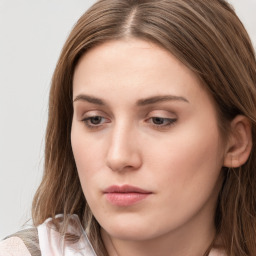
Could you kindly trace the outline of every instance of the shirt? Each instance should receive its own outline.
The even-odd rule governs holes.
[[[39,244],[41,252],[41,256],[97,256],[88,238],[86,233],[83,228],[77,215],[70,215],[67,228],[67,232],[75,235],[79,237],[78,241],[74,243],[65,241],[65,240],[55,228],[50,217],[43,223],[37,227],[38,232]],[[32,256],[23,242],[20,238],[16,237],[11,237],[7,239],[0,242],[0,256]],[[224,252],[216,249],[212,249],[209,256],[226,256]],[[64,216],[60,214],[55,217],[60,219]]]

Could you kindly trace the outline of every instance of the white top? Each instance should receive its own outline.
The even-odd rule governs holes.
[[[51,221],[51,218],[46,220],[45,222],[38,227],[38,233],[39,241],[41,252],[41,256],[96,256],[96,255],[81,224],[79,219],[77,215],[69,215],[69,224],[66,232],[76,235],[80,237],[79,241],[75,243],[67,242],[64,239],[60,234],[60,233],[55,230],[54,226]],[[58,215],[55,217],[59,218],[64,215]]]
[[[57,232],[52,222],[51,218],[47,219],[44,223],[38,226],[38,233],[39,243],[41,251],[41,256],[97,256],[93,249],[83,228],[77,215],[70,215],[68,225],[67,232],[78,236],[80,239],[75,243],[70,242],[66,242],[59,232]],[[12,237],[0,242],[0,256],[31,256],[31,255],[23,242],[20,238],[16,237]],[[209,256],[226,256],[224,252],[214,249],[210,252]],[[60,218],[64,215],[57,215],[56,218]]]

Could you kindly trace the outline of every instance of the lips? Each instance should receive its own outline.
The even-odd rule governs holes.
[[[104,190],[104,194],[108,202],[109,202],[114,205],[119,206],[129,206],[139,202],[147,198],[150,194],[151,196],[152,192],[136,187],[128,185],[119,186],[115,185]]]
[[[115,185],[110,187],[105,190],[104,189],[104,193],[133,193],[131,192],[136,193],[148,194],[151,193],[151,192],[144,190],[140,188],[128,185],[119,186]]]

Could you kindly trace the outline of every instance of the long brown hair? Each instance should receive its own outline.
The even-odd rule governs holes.
[[[32,216],[35,225],[39,225],[49,217],[53,217],[59,213],[64,213],[64,221],[69,214],[77,214],[86,229],[98,255],[107,255],[100,236],[100,228],[88,206],[81,187],[72,153],[70,137],[73,111],[72,100],[72,83],[74,70],[79,59],[85,52],[98,45],[110,40],[116,40],[128,37],[135,37],[153,42],[168,50],[189,68],[196,73],[214,99],[218,113],[220,131],[226,136],[229,131],[228,127],[229,121],[239,114],[245,115],[251,121],[253,146],[248,160],[241,168],[227,169],[223,168],[224,181],[219,196],[215,217],[216,231],[228,256],[256,256],[256,104],[256,67],[255,54],[249,36],[231,6],[223,0],[100,0],[91,7],[76,23],[63,48],[53,76],[49,102],[49,115],[46,136],[44,173],[42,181],[34,198]]]

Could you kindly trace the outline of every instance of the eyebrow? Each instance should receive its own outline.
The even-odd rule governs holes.
[[[76,97],[73,101],[73,102],[80,101],[87,101],[87,102],[99,105],[106,105],[106,103],[102,100],[98,98],[92,96],[81,94],[77,96]]]
[[[190,102],[185,98],[180,96],[170,95],[161,95],[159,96],[155,96],[143,99],[138,100],[136,103],[137,106],[142,106],[149,105],[161,102],[172,101],[180,101],[188,103]],[[91,96],[89,95],[81,94],[77,96],[76,97],[73,101],[73,102],[80,101],[84,101],[98,105],[108,105],[102,99]]]
[[[185,98],[180,96],[170,95],[165,95],[161,96],[161,95],[159,96],[155,96],[148,98],[138,100],[137,103],[138,106],[143,106],[157,103],[161,102],[172,101],[180,101],[188,103],[190,102]]]

